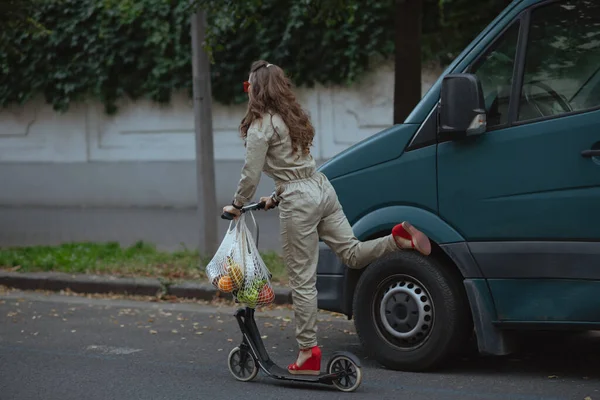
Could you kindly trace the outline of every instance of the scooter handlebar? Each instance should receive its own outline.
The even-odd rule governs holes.
[[[252,211],[264,209],[266,204],[265,202],[260,202],[256,203],[250,204],[240,209],[241,213],[244,213],[248,211]],[[229,220],[233,220],[235,217],[235,215],[227,212],[224,212],[221,216],[222,219]]]

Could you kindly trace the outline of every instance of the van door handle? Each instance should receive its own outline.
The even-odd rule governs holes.
[[[600,149],[595,149],[593,150],[589,149],[581,152],[582,157],[590,158],[593,157],[600,157]]]

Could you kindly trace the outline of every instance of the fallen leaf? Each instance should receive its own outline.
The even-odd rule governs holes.
[[[551,375],[547,377],[550,379],[554,379],[559,377],[555,375]]]
[[[233,339],[227,339],[228,342],[233,342]]]
[[[201,335],[204,333],[202,332],[198,331],[200,332],[196,332],[196,335]]]
[[[179,332],[178,331],[174,329],[171,331],[171,332],[175,334]]]
[[[152,334],[157,334],[157,331],[155,330],[150,330],[149,332]]]
[[[150,323],[154,322],[154,320],[152,319],[148,319],[149,324]]]
[[[266,339],[269,337],[266,335],[261,336],[262,339]]]
[[[583,399],[586,400],[591,400],[593,399],[589,396],[587,396]]]
[[[273,327],[274,325],[268,322],[266,322],[265,321],[264,326],[270,328],[268,327]]]

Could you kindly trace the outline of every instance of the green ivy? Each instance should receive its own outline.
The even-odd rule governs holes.
[[[17,52],[0,51],[0,104],[24,103],[40,92],[55,110],[66,111],[71,103],[93,98],[103,101],[107,113],[117,112],[117,101],[125,96],[134,99],[144,97],[159,103],[168,103],[174,91],[187,90],[191,95],[192,81],[191,77],[190,0],[44,0],[33,12],[31,19],[42,25],[45,30],[0,30],[0,42],[12,43]],[[211,67],[213,97],[217,101],[226,105],[246,100],[241,88],[252,60],[262,58],[283,66],[298,86],[312,86],[316,84],[351,84],[367,71],[390,57],[394,50],[393,0],[334,0],[342,9],[336,18],[318,17],[310,0],[256,0],[245,3],[239,0],[201,0],[205,4],[213,5],[208,14],[210,48],[214,62]],[[423,60],[445,64],[485,26],[506,4],[507,0],[425,0],[423,20]],[[246,3],[244,10],[234,8]]]

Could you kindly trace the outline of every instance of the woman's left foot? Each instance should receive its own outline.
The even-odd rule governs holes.
[[[321,367],[321,349],[317,346],[304,350],[301,350],[295,363],[289,365],[288,370],[290,374],[299,375],[319,375]]]
[[[431,252],[431,244],[429,238],[423,233],[406,221],[401,224],[396,225],[392,230],[392,234],[399,248],[404,249],[412,248],[417,250],[424,255],[429,255]]]

